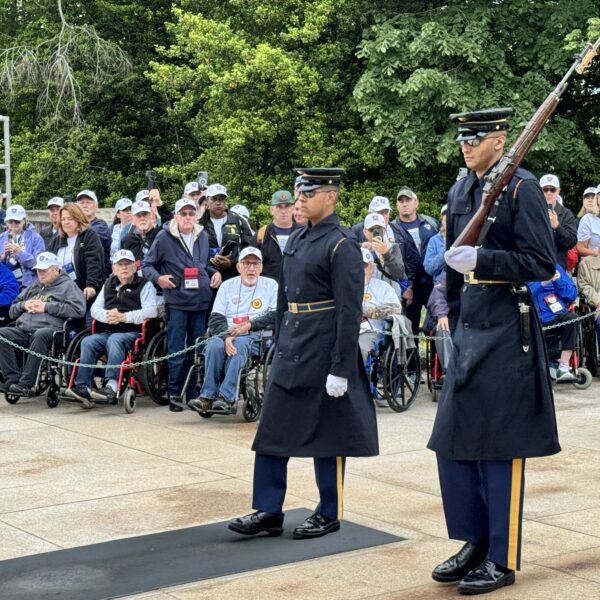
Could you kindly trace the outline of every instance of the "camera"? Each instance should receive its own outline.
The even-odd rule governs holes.
[[[381,228],[377,228],[373,230],[373,239],[376,240],[383,241],[384,237],[384,232]]]
[[[156,182],[157,176],[156,171],[152,170],[148,170],[145,174],[146,182],[146,189],[149,191],[156,188]]]

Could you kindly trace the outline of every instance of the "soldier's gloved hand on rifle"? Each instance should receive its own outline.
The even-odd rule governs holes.
[[[339,397],[343,396],[346,392],[348,388],[348,379],[329,374],[327,378],[326,385],[326,389],[329,396],[334,397]]]
[[[459,247],[454,247],[445,252],[444,257],[447,265],[459,273],[465,274],[475,270],[477,259],[477,252],[476,248],[469,246],[457,246]]]

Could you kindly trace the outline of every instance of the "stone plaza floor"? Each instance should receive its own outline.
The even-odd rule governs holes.
[[[193,412],[173,413],[142,398],[135,413],[127,416],[120,407],[100,407],[89,411],[65,402],[52,410],[40,399],[0,405],[0,560],[224,520],[250,512],[253,454],[249,449],[257,425],[244,423],[240,417],[202,419]],[[425,388],[407,413],[397,414],[388,409],[378,409],[381,455],[375,458],[348,460],[345,490],[345,517],[349,520],[402,536],[407,541],[145,593],[134,597],[156,600],[303,598],[340,599],[362,598],[426,600],[459,597],[455,588],[436,585],[429,576],[433,567],[461,547],[446,536],[433,453],[425,449],[436,408]],[[526,477],[523,566],[515,585],[493,593],[494,600],[598,600],[600,596],[600,379],[584,392],[565,385],[555,391],[562,454],[527,462]],[[317,496],[311,460],[291,460],[286,507],[315,507]]]

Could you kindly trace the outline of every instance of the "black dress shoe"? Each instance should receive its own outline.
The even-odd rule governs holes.
[[[442,563],[435,567],[432,573],[432,578],[436,581],[442,583],[452,583],[459,582],[468,573],[483,562],[487,554],[487,548],[479,547],[472,543],[467,542],[458,553],[452,556]]]
[[[458,586],[459,593],[465,595],[473,595],[491,592],[504,586],[515,584],[515,572],[487,559],[477,567],[464,576]]]
[[[293,534],[293,539],[304,539],[320,537],[332,532],[338,531],[340,528],[340,522],[339,520],[326,517],[320,513],[316,512],[311,515],[301,524],[294,529]]]
[[[283,532],[283,525],[284,515],[271,513],[262,511],[256,511],[256,512],[231,520],[227,527],[234,532],[246,535],[255,535],[262,532],[266,532],[270,536],[280,536]]]
[[[172,402],[170,402],[169,406],[169,410],[172,412],[181,412],[184,410],[182,406],[179,404]]]

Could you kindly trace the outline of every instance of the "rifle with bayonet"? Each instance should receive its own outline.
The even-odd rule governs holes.
[[[575,71],[580,75],[584,73],[596,55],[600,46],[600,37],[594,44],[590,43],[585,48],[577,57],[561,81],[545,100],[527,124],[510,150],[502,156],[500,160],[492,170],[485,178],[481,205],[461,233],[453,243],[453,247],[464,245],[471,246],[476,246],[481,232],[492,208],[508,185],[527,152],[555,110],[571,76]]]

